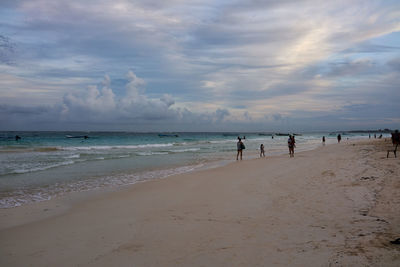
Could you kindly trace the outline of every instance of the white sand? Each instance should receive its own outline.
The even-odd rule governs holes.
[[[400,237],[400,158],[386,158],[386,148],[391,144],[381,141],[350,142],[326,146],[312,151],[297,153],[294,158],[279,156],[233,163],[228,166],[171,177],[165,179],[137,184],[116,192],[88,194],[74,194],[63,198],[12,209],[0,209],[0,266],[400,266],[400,245],[392,245],[389,241]]]

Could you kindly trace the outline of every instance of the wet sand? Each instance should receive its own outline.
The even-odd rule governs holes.
[[[160,180],[141,183],[113,192],[71,194],[62,198],[11,209],[0,210],[0,266],[400,266],[400,245],[392,245],[389,241],[400,237],[400,158],[386,158],[386,149],[391,146],[389,140],[351,141],[325,146],[312,151],[297,153],[293,159],[287,155],[268,157],[260,159],[238,161],[223,167],[179,175]]]

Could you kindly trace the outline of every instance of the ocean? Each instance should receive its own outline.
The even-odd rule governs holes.
[[[11,208],[38,201],[43,201],[72,192],[76,192],[124,186],[147,180],[165,178],[171,175],[220,166],[231,162],[236,161],[236,144],[238,136],[245,137],[244,142],[246,148],[243,155],[244,159],[257,158],[260,144],[264,144],[266,156],[288,153],[287,148],[287,136],[279,136],[266,133],[142,133],[120,132],[0,132],[0,208]],[[310,133],[296,135],[296,152],[310,150],[322,145],[321,140],[325,135],[327,144],[336,143],[336,134],[322,133]],[[343,142],[348,138],[368,138],[368,134],[364,133],[343,134]],[[16,140],[16,135],[21,138]]]

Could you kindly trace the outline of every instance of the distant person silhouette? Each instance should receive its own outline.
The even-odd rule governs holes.
[[[391,137],[393,145],[400,144],[400,134],[398,130],[395,130],[395,132],[391,134],[393,136]]]
[[[240,155],[240,160],[242,160],[243,149],[245,149],[245,147],[240,137],[238,137],[237,148],[237,156],[236,160],[238,160],[239,159],[239,155]]]
[[[339,144],[341,140],[341,134],[338,134],[337,138],[338,142]]]
[[[265,157],[265,153],[264,146],[262,143],[260,146],[260,157]]]
[[[294,153],[295,141],[294,136],[289,135],[288,140],[288,145],[290,157],[294,157]]]

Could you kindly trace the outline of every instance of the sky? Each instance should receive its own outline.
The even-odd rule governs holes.
[[[223,0],[0,0],[0,130],[165,131],[260,131],[265,132],[288,131],[322,131],[400,128],[400,1],[350,0],[325,1],[321,0],[249,0],[243,1]]]

